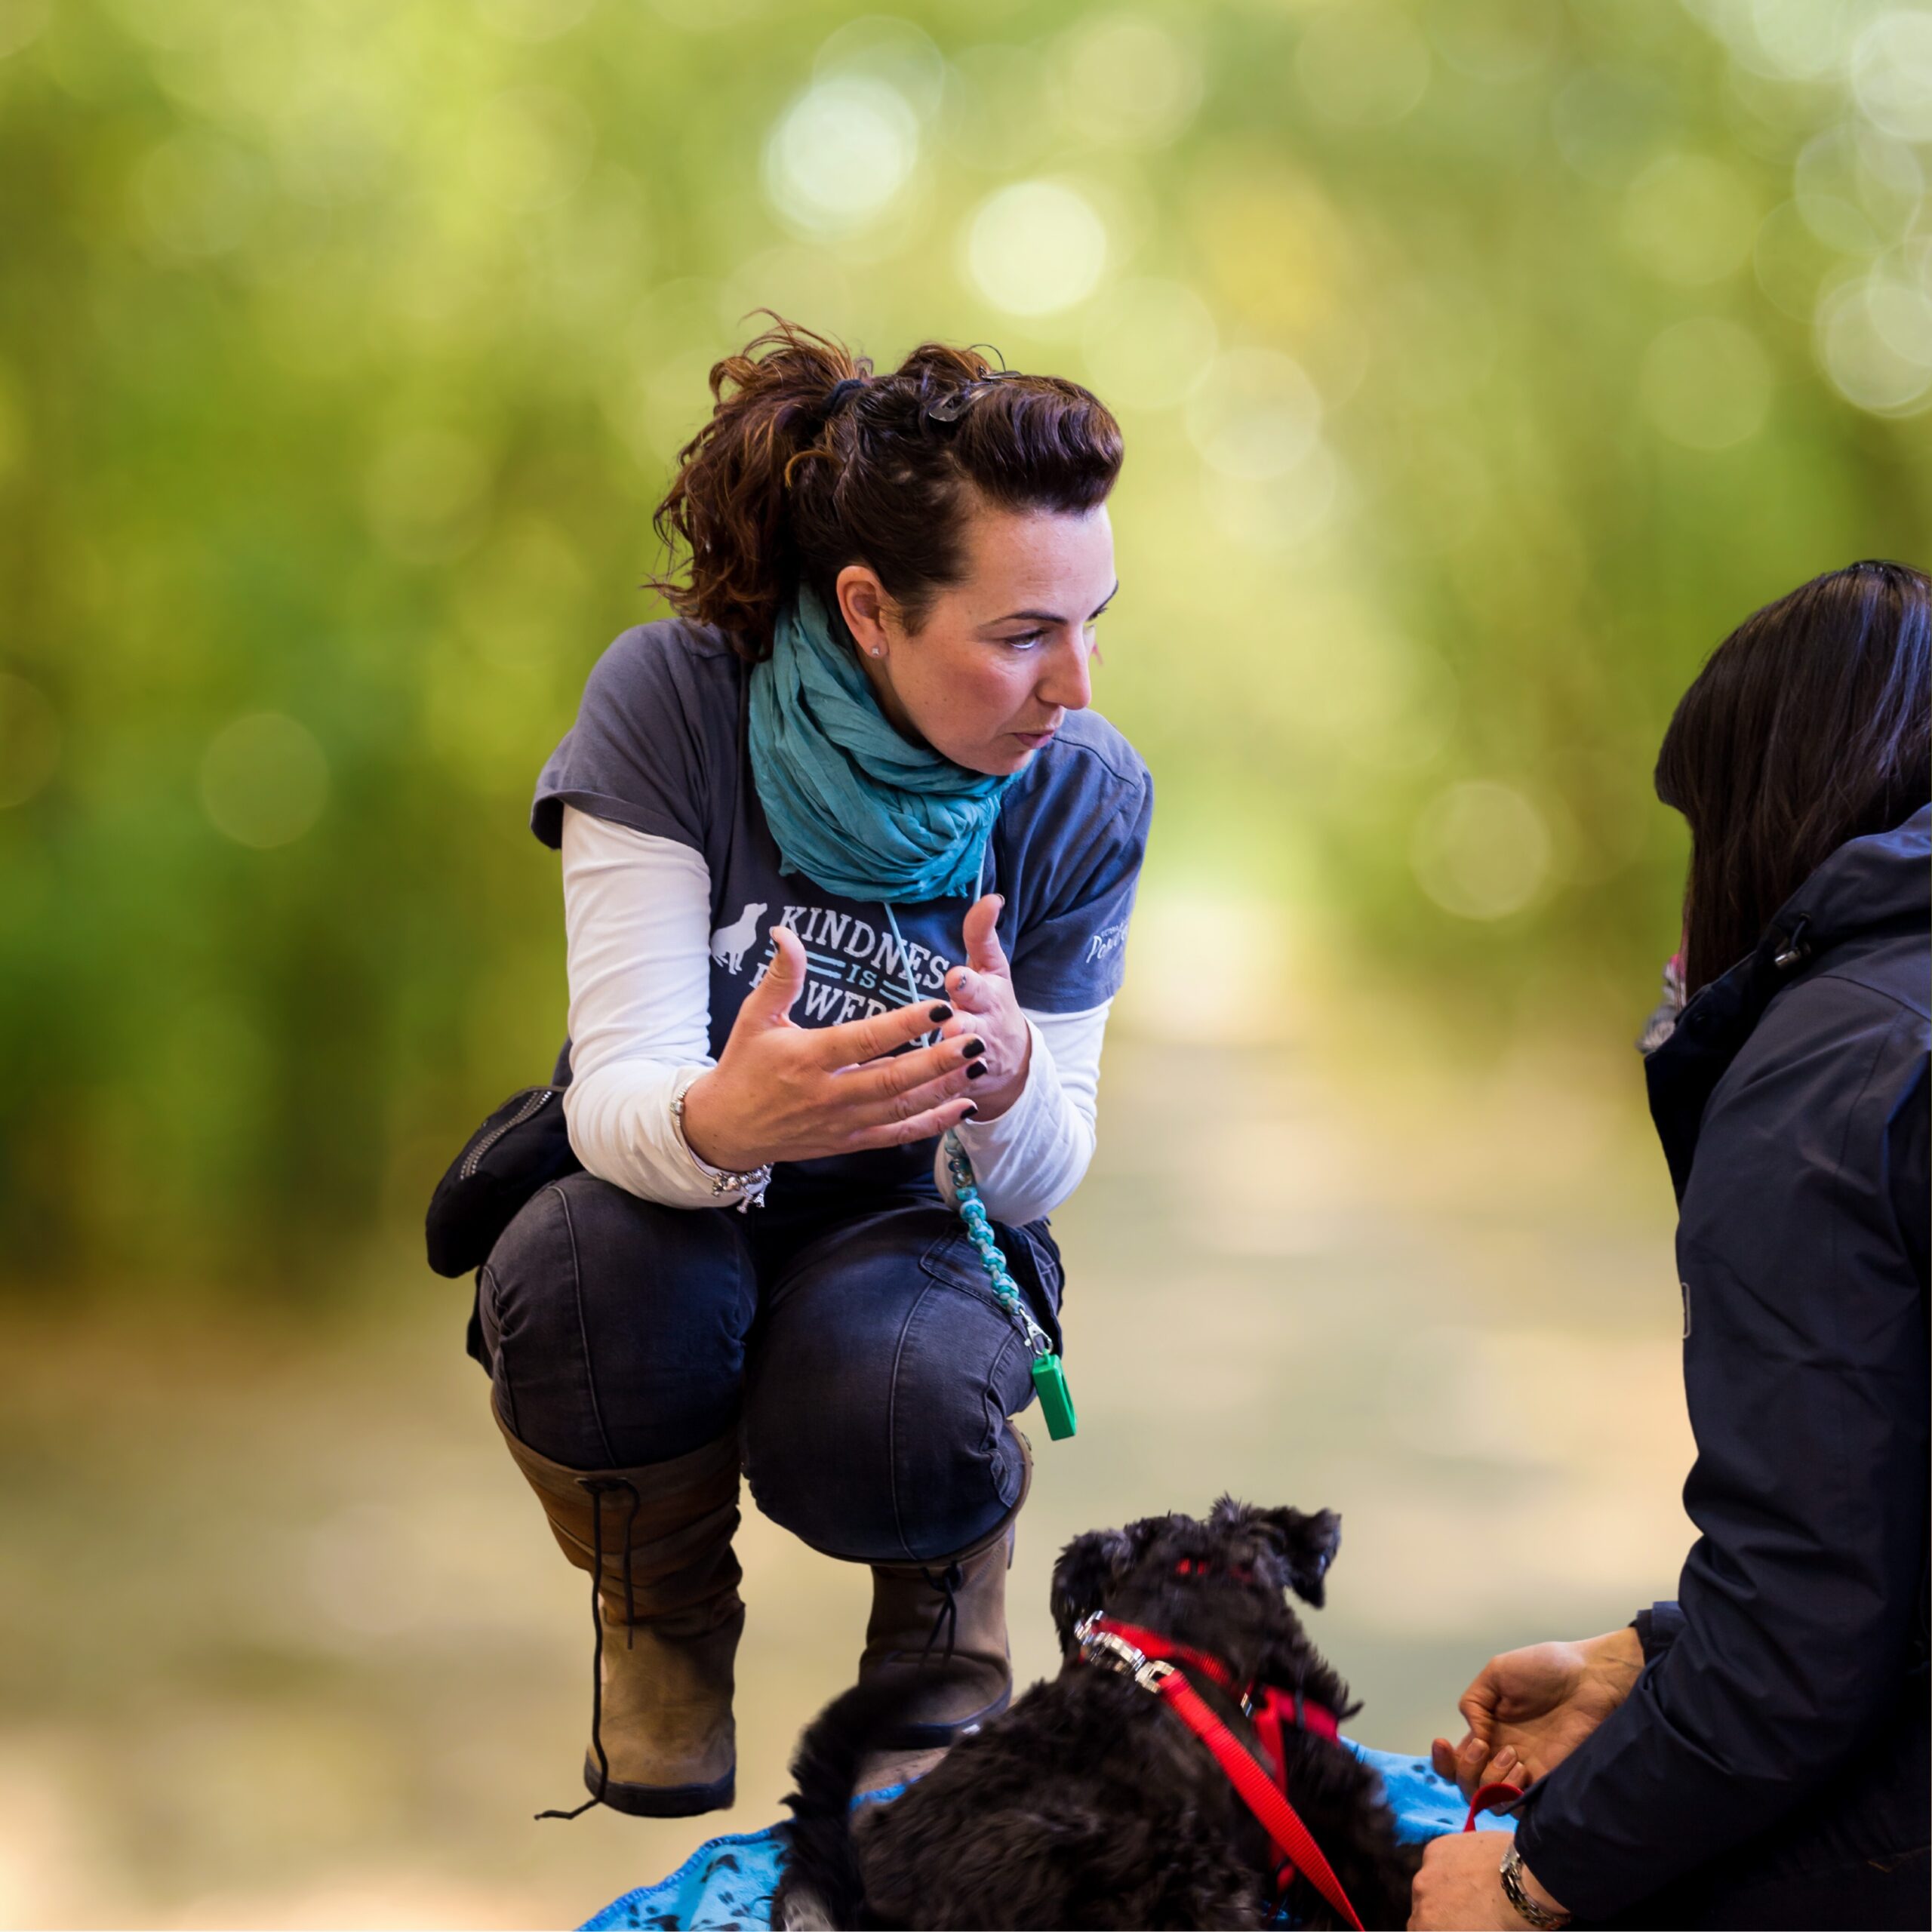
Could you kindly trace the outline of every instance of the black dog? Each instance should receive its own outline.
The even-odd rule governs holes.
[[[849,1801],[861,1757],[891,1718],[884,1691],[863,1685],[835,1700],[806,1732],[794,1762],[785,1874],[773,1901],[774,1926],[934,1928],[1263,1927],[1284,1908],[1310,1927],[1346,1924],[1304,1876],[1278,1893],[1271,1841],[1206,1745],[1133,1676],[1082,1657],[1081,1625],[1097,1612],[1221,1661],[1233,1685],[1279,1688],[1315,1715],[1282,1731],[1289,1796],[1367,1927],[1405,1926],[1418,1853],[1400,1845],[1377,1775],[1332,1737],[1333,1722],[1360,1709],[1309,1641],[1284,1592],[1319,1607],[1340,1530],[1335,1515],[1253,1509],[1223,1497],[1205,1521],[1174,1515],[1078,1537],[1063,1550],[1052,1579],[1052,1611],[1067,1661],[1055,1679],[1037,1685],[890,1804],[851,1810]],[[1187,1678],[1235,1737],[1258,1756],[1257,1729],[1237,1698],[1191,1667]]]

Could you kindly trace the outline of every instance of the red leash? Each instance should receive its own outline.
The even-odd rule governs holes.
[[[1259,1820],[1287,1863],[1306,1877],[1355,1932],[1362,1932],[1361,1922],[1342,1885],[1302,1820],[1272,1779],[1191,1686],[1181,1671],[1170,1669],[1153,1686],[1185,1724],[1208,1748],[1244,1803]]]
[[[1079,1634],[1084,1655],[1103,1654],[1130,1672],[1140,1687],[1155,1691],[1211,1752],[1238,1794],[1263,1827],[1284,1863],[1277,1884],[1297,1872],[1306,1877],[1354,1932],[1362,1932],[1361,1922],[1331,1866],[1278,1783],[1191,1685],[1177,1663],[1198,1671],[1225,1690],[1238,1696],[1231,1672],[1220,1660],[1146,1629],[1097,1615],[1082,1623]],[[1270,1687],[1265,1693],[1257,1720],[1263,1742],[1285,1783],[1283,1715],[1287,1711],[1300,1726],[1334,1741],[1339,1733],[1334,1713]]]
[[[1481,1786],[1474,1795],[1463,1830],[1466,1834],[1475,1832],[1478,1813],[1489,1810],[1500,1810],[1523,1798],[1525,1788],[1508,1782],[1496,1782]]]

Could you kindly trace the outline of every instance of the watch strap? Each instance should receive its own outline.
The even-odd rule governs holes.
[[[1571,1924],[1571,1913],[1546,1906],[1531,1897],[1524,1881],[1524,1865],[1519,1850],[1512,1842],[1500,1866],[1500,1878],[1505,1896],[1514,1912],[1539,1932],[1553,1932]]]

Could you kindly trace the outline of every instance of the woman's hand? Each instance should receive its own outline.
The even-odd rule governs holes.
[[[962,924],[968,962],[947,974],[946,985],[956,1015],[941,1029],[947,1038],[977,1037],[985,1045],[971,1090],[980,1120],[993,1120],[1011,1108],[1024,1090],[1030,1061],[1031,1032],[1014,991],[1008,961],[997,936],[996,921],[1005,902],[1001,896],[989,894],[970,907]]]
[[[976,1044],[977,1029],[958,1026],[946,1004],[927,1001],[827,1029],[801,1029],[789,1017],[807,977],[803,943],[787,927],[773,928],[774,957],[764,977],[743,1001],[717,1066],[698,1076],[685,1093],[685,1141],[701,1160],[732,1173],[747,1172],[768,1162],[806,1159],[906,1143],[937,1134],[977,1111],[968,1072],[990,1055]],[[895,1051],[943,1025],[949,1035],[933,1046]]]
[[[1491,1658],[1458,1703],[1469,1730],[1454,1749],[1441,1737],[1434,1741],[1431,1758],[1438,1775],[1454,1779],[1467,1798],[1484,1783],[1506,1780],[1526,1787],[1568,1755],[1626,1698],[1643,1667],[1642,1651],[1635,1631],[1627,1628],[1587,1640],[1535,1644]]]
[[[1500,1832],[1449,1833],[1429,1843],[1412,1891],[1410,1932],[1512,1932],[1527,1924],[1510,1904],[1500,1881],[1500,1866],[1511,1842],[1509,1834]],[[1563,1909],[1524,1869],[1524,1884],[1534,1900],[1553,1910]]]

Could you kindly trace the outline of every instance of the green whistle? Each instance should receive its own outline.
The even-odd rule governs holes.
[[[1039,1398],[1049,1437],[1054,1440],[1064,1440],[1075,1435],[1077,1426],[1075,1414],[1061,1358],[1056,1352],[1035,1357],[1031,1371],[1033,1383]]]

